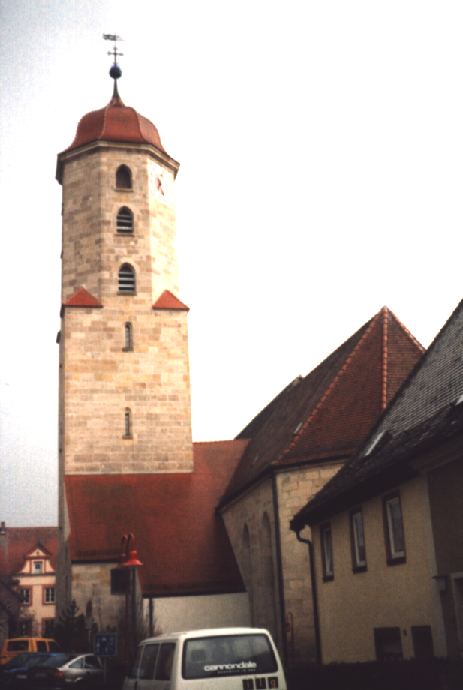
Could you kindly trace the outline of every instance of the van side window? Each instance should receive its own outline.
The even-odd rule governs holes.
[[[170,680],[171,676],[173,659],[175,648],[175,643],[166,643],[161,645],[161,649],[159,655],[158,662],[156,668],[156,679],[165,681]]]
[[[154,678],[154,671],[159,648],[159,644],[145,644],[144,649],[143,656],[142,656],[138,674],[138,678],[141,680],[150,680]]]
[[[37,643],[37,652],[47,652],[47,643],[44,641],[38,640]]]

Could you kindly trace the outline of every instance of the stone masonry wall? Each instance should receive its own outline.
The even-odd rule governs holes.
[[[193,463],[190,418],[190,391],[186,313],[169,311],[127,312],[111,309],[66,308],[62,332],[64,358],[63,441],[60,445],[66,474],[87,473],[155,472],[192,471]],[[133,351],[124,351],[124,322],[130,318],[133,330]],[[131,416],[131,434],[125,436],[125,413],[128,408]]]
[[[71,598],[75,600],[79,608],[79,613],[85,614],[91,607],[91,618],[100,631],[110,628],[116,629],[124,622],[125,608],[125,595],[110,595],[110,571],[116,564],[72,564],[72,593]]]
[[[172,173],[143,151],[135,147],[130,149],[118,148],[93,151],[67,161],[64,169],[63,182],[63,226],[62,293],[63,303],[76,289],[83,286],[108,306],[120,306],[121,296],[117,294],[117,279],[119,267],[124,263],[130,263],[136,271],[137,291],[131,302],[136,306],[150,306],[165,289],[178,295],[178,272],[175,250],[175,213],[173,193],[174,178]],[[133,213],[133,234],[116,233],[116,217],[121,207],[128,207]],[[132,189],[116,189],[115,184],[116,169],[122,164],[128,165],[132,173]]]
[[[63,178],[63,250],[62,293],[64,302],[82,285],[102,303],[103,308],[65,308],[62,322],[60,374],[60,454],[63,473],[159,472],[191,471],[193,467],[191,428],[190,391],[186,312],[153,310],[152,305],[165,289],[177,294],[178,282],[175,243],[174,174],[141,147],[115,146],[83,153],[66,161]],[[136,294],[119,294],[118,269],[127,262],[134,268],[136,276]],[[133,212],[133,233],[123,234],[116,232],[116,216],[123,205]],[[115,189],[116,171],[121,164],[128,165],[132,173],[132,189]],[[126,349],[124,328],[131,323],[133,347]],[[125,414],[130,414],[130,433],[126,433]]]
[[[236,559],[248,593],[252,624],[259,627],[264,627],[270,630],[281,652],[282,649],[281,613],[279,607],[277,559],[276,554],[275,527],[271,480],[266,480],[226,507],[222,514]],[[266,520],[270,524],[271,542],[271,554],[265,543]],[[245,531],[249,538],[248,542]]]
[[[250,600],[250,606],[253,625],[269,628],[274,636],[281,652],[283,648],[283,635],[286,635],[286,645],[289,665],[293,665],[315,659],[315,645],[310,574],[309,569],[308,546],[298,541],[295,534],[289,528],[290,519],[326,482],[340,467],[339,462],[325,465],[286,470],[276,475],[279,521],[281,562],[285,616],[285,631],[282,630],[282,616],[278,591],[278,573],[274,507],[272,493],[272,481],[269,479],[250,489],[223,510],[223,518]],[[273,586],[269,587],[268,573],[269,564],[265,546],[264,515],[268,516],[271,525]],[[246,529],[249,535],[250,555],[246,545]]]
[[[281,555],[283,575],[285,604],[285,613],[287,625],[287,644],[289,661],[294,665],[306,661],[315,661],[315,643],[308,545],[298,541],[296,535],[289,527],[290,520],[307,502],[339,469],[340,463],[333,463],[328,465],[304,467],[279,473],[276,478],[277,483],[281,541]],[[311,535],[304,532],[302,537],[306,538]]]

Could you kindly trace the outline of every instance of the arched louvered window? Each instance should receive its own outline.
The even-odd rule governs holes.
[[[133,267],[129,264],[125,263],[120,267],[118,277],[118,284],[119,294],[135,294],[136,288],[136,280],[135,271]]]
[[[126,322],[124,326],[124,345],[123,350],[127,352],[133,350],[133,331],[131,322]]]
[[[122,234],[133,234],[133,213],[128,207],[124,206],[119,209],[116,219],[116,227],[117,233]]]
[[[130,408],[125,408],[124,415],[124,438],[131,438],[132,436],[132,419],[131,412]]]
[[[132,189],[132,176],[131,171],[129,167],[125,165],[120,165],[116,172],[116,189]]]

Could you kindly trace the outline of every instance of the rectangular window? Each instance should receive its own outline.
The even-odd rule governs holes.
[[[155,679],[165,681],[170,680],[175,649],[175,643],[165,643],[161,644],[157,660],[155,672]]]
[[[43,603],[46,604],[54,604],[55,602],[55,587],[51,586],[45,586],[47,587],[43,587]]]
[[[374,628],[374,636],[377,660],[382,662],[387,661],[397,661],[403,658],[400,627],[389,627],[385,628]]]
[[[405,544],[403,523],[400,496],[397,494],[384,498],[384,526],[386,543],[387,557],[387,561],[389,565],[393,565],[405,562],[406,558]]]
[[[326,581],[332,580],[334,577],[333,554],[332,549],[332,540],[331,525],[327,523],[320,526],[320,538],[323,572],[323,580]]]
[[[32,566],[32,572],[35,574],[41,574],[43,571],[43,561],[33,561]]]
[[[260,633],[243,635],[235,634],[214,636],[190,639],[186,640],[183,649],[182,674],[185,679],[194,679],[244,675],[269,674],[278,672],[278,666],[268,636]],[[228,687],[240,687],[230,682]],[[218,683],[222,688],[227,684]],[[159,677],[157,671],[155,677]]]
[[[429,626],[411,626],[414,653],[415,659],[429,659],[434,657],[433,641],[431,627]]]
[[[24,588],[20,588],[19,593],[21,604],[24,606],[31,606],[32,604],[32,588],[28,587],[22,587]]]
[[[363,522],[363,517],[361,509],[355,509],[350,514],[350,523],[351,545],[353,568],[353,572],[361,572],[367,569],[366,555],[365,540]]]

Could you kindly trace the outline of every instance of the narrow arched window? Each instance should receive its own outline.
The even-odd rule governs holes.
[[[119,270],[118,283],[119,294],[134,294],[136,289],[136,285],[135,270],[131,265],[126,263],[121,266]]]
[[[123,351],[129,352],[133,350],[133,331],[131,322],[126,322],[124,326],[124,342]]]
[[[131,412],[130,408],[125,408],[124,415],[124,438],[131,438],[132,436],[132,421]]]
[[[117,233],[122,234],[133,234],[133,213],[128,207],[124,206],[119,209],[116,219],[116,227]]]
[[[125,165],[120,165],[116,172],[116,189],[132,189],[132,176],[131,171],[129,167]]]

